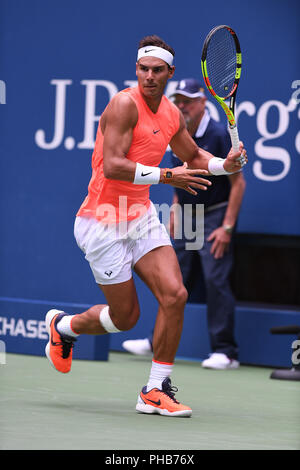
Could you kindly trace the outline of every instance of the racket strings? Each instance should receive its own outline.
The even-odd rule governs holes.
[[[234,40],[228,30],[224,28],[216,32],[212,37],[208,45],[206,61],[207,71],[211,86],[217,95],[224,98],[230,95],[234,84],[236,71],[236,49]]]

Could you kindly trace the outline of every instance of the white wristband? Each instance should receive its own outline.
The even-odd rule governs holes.
[[[146,166],[139,163],[137,163],[136,166],[135,177],[133,183],[134,184],[141,185],[154,184],[158,184],[160,180],[160,168],[158,167]]]
[[[224,161],[226,160],[218,157],[214,157],[210,159],[208,163],[208,171],[212,174],[217,176],[222,175],[226,175],[231,174],[225,170],[223,164],[224,166]]]

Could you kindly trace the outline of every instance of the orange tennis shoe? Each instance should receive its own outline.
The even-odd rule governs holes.
[[[170,378],[168,377],[162,382],[162,389],[154,388],[147,392],[147,387],[145,386],[140,393],[136,407],[136,411],[141,413],[154,414],[158,414],[166,416],[183,417],[190,417],[192,414],[192,409],[189,407],[181,404],[174,398],[175,392],[178,391],[177,387],[172,387]]]
[[[76,339],[72,337],[65,335],[60,334],[57,329],[57,324],[66,313],[55,309],[51,309],[46,315],[46,328],[49,335],[49,341],[46,346],[45,351],[46,355],[50,362],[53,367],[58,371],[62,373],[67,373],[70,371],[72,362],[72,354],[73,344]]]

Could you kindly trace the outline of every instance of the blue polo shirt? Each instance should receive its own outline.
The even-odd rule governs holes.
[[[225,126],[209,117],[207,110],[193,139],[199,147],[211,153],[217,157],[226,158],[227,155],[231,147],[231,142],[229,134]],[[197,190],[198,193],[197,197],[183,190],[178,188],[174,188],[179,200],[179,204],[205,204],[205,209],[219,203],[228,201],[231,187],[228,176],[224,175],[225,176],[202,176],[207,179],[208,179],[212,182],[212,186],[208,187],[206,191],[201,190]],[[172,165],[175,167],[180,165],[183,163],[171,152]]]

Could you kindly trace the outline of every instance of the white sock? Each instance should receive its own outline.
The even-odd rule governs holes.
[[[152,361],[152,365],[150,374],[149,379],[147,385],[147,391],[148,391],[156,387],[157,388],[161,389],[163,380],[171,375],[173,367],[173,363],[164,363],[153,360]]]
[[[67,315],[63,317],[62,318],[58,323],[57,325],[57,329],[60,333],[73,337],[77,337],[80,335],[76,333],[75,333],[71,327],[71,323],[72,319],[75,315]]]

